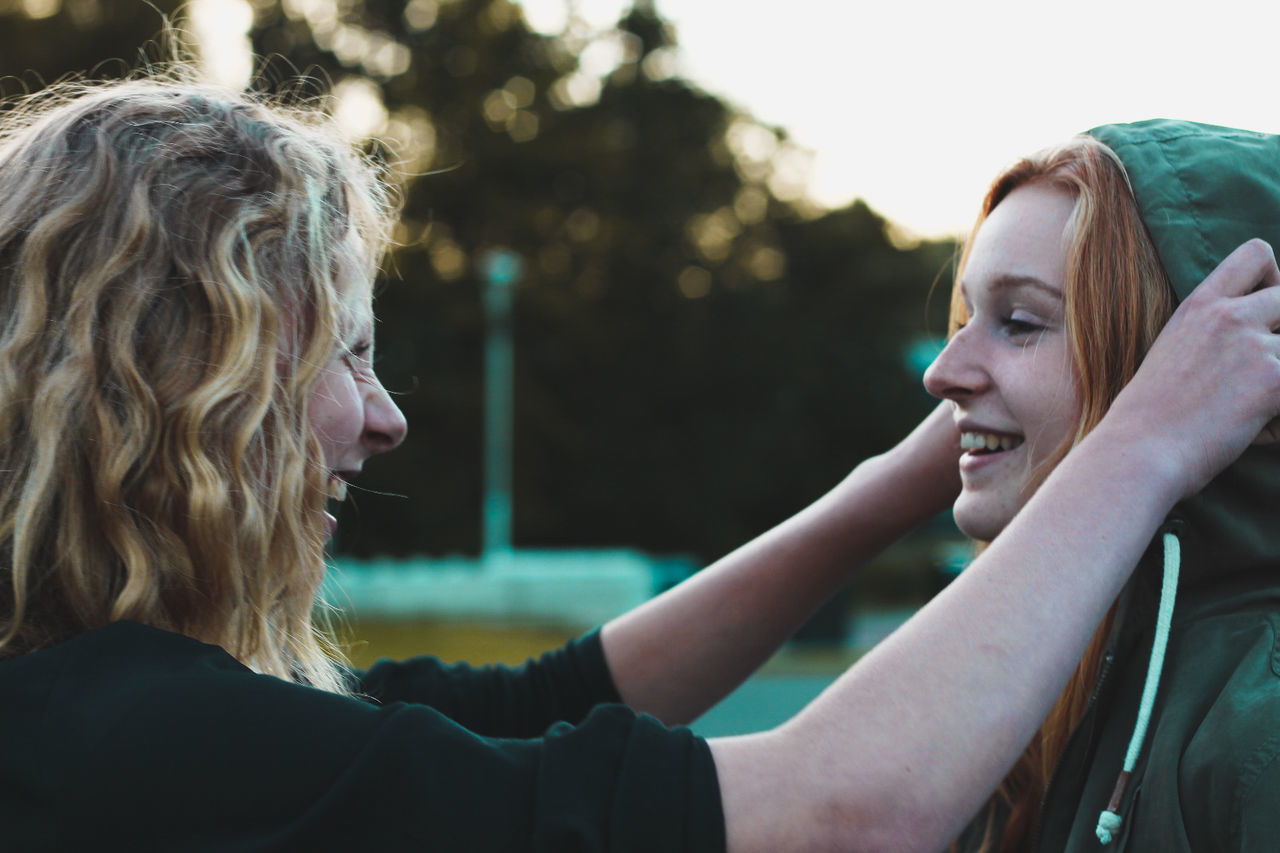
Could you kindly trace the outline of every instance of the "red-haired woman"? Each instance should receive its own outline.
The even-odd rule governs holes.
[[[1180,300],[1187,299],[1221,254],[1251,235],[1280,236],[1280,137],[1170,120],[1104,127],[1015,164],[994,182],[959,265],[952,301],[951,341],[925,377],[929,391],[952,402],[962,434],[961,493],[955,504],[955,521],[975,540],[1000,543],[1016,513],[1072,448],[1090,439],[1142,365],[1192,354],[1150,349]],[[1280,744],[1273,732],[1280,708],[1276,629],[1280,615],[1280,526],[1280,455],[1272,447],[1254,447],[1196,494],[1174,506],[1131,582],[1099,626],[1053,710],[957,849],[994,851],[1114,849],[1164,851],[1273,849],[1279,827],[1275,803],[1280,796]],[[1246,394],[1248,386],[1231,383],[1227,390]]]

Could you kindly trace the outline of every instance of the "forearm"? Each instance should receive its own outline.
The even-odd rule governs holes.
[[[1279,392],[1280,271],[1268,245],[1252,240],[1230,255],[1176,310],[1131,382],[1121,391],[1102,422],[1068,455],[969,570],[790,722],[769,733],[712,741],[731,852],[811,849],[937,850],[958,832],[1003,777],[1048,711],[1076,664],[1089,638],[1175,501],[1199,491],[1255,437],[1276,438]]]
[[[954,442],[947,412],[940,409],[892,452],[865,461],[828,494],[792,518],[735,551],[672,590],[606,625],[602,637],[609,665],[624,701],[671,724],[688,722],[713,705],[753,672],[847,581],[858,566],[952,500],[956,491]]]
[[[1179,494],[1162,484],[1162,462],[1125,453],[1095,434],[1070,455],[991,547],[938,598],[854,667],[793,720],[775,732],[711,743],[721,781],[731,851],[794,849],[852,849],[937,850],[953,837],[999,782],[1052,705],[1096,627]]]

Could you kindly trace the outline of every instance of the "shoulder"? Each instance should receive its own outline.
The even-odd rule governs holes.
[[[38,699],[39,715],[28,718],[7,702],[1,716],[10,727],[37,725],[46,749],[74,755],[80,769],[113,762],[157,770],[179,760],[208,762],[207,767],[227,763],[258,748],[284,749],[302,743],[336,721],[349,728],[375,724],[373,708],[363,702],[254,673],[220,647],[138,623],[118,622],[80,635],[61,644],[9,662],[0,667],[0,696],[21,695]]]
[[[225,707],[234,699],[252,701],[252,696],[281,701],[340,697],[255,673],[220,646],[204,643],[187,636],[134,622],[121,621],[84,633],[58,645],[10,662],[14,670],[0,674],[0,690],[15,686],[28,689],[36,683],[48,690],[49,711],[67,715],[82,715],[102,722],[145,712],[146,707],[191,703],[188,713],[199,715],[214,706]]]
[[[300,849],[395,849],[429,846],[448,823],[446,814],[426,804],[449,801],[459,825],[480,811],[481,799],[463,802],[482,788],[515,805],[520,788],[536,769],[536,752],[528,745],[487,742],[426,707],[398,704],[379,706],[253,673],[221,648],[135,623],[118,623],[0,666],[0,750],[7,758],[0,770],[0,816],[19,837],[40,838],[41,827],[59,826],[58,848],[81,849],[106,838],[122,849],[186,849],[197,843],[223,850],[265,844]],[[21,709],[5,702],[14,694],[32,697]]]
[[[182,635],[125,620],[83,633],[58,644],[0,664],[0,697],[5,697],[5,719],[22,712],[7,700],[19,697],[38,700],[46,716],[70,723],[82,717],[89,730],[82,730],[77,722],[74,731],[90,735],[96,721],[103,723],[130,712],[157,695],[175,696],[214,683],[223,688],[230,684],[250,684],[256,676],[220,647],[202,643]]]

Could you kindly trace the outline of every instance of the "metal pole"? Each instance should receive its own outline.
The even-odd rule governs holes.
[[[514,360],[511,327],[512,295],[523,271],[523,262],[519,255],[507,249],[493,249],[481,256],[480,268],[486,282],[485,297],[487,327],[485,369],[485,421],[483,523],[483,565],[490,567],[511,555],[513,423]]]

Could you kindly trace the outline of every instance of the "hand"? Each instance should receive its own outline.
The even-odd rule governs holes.
[[[1156,341],[1135,376],[1118,397],[1097,430],[1131,440],[1148,451],[1160,455],[1182,498],[1195,494],[1254,442],[1268,442],[1280,439],[1280,336],[1274,332],[1280,325],[1280,275],[1271,246],[1255,238],[1236,249],[1179,306]]]
[[[892,471],[897,491],[907,498],[921,517],[927,517],[950,506],[959,494],[961,487],[958,462],[960,456],[959,433],[955,423],[952,402],[943,401],[906,437],[893,448],[885,453],[879,460]]]

